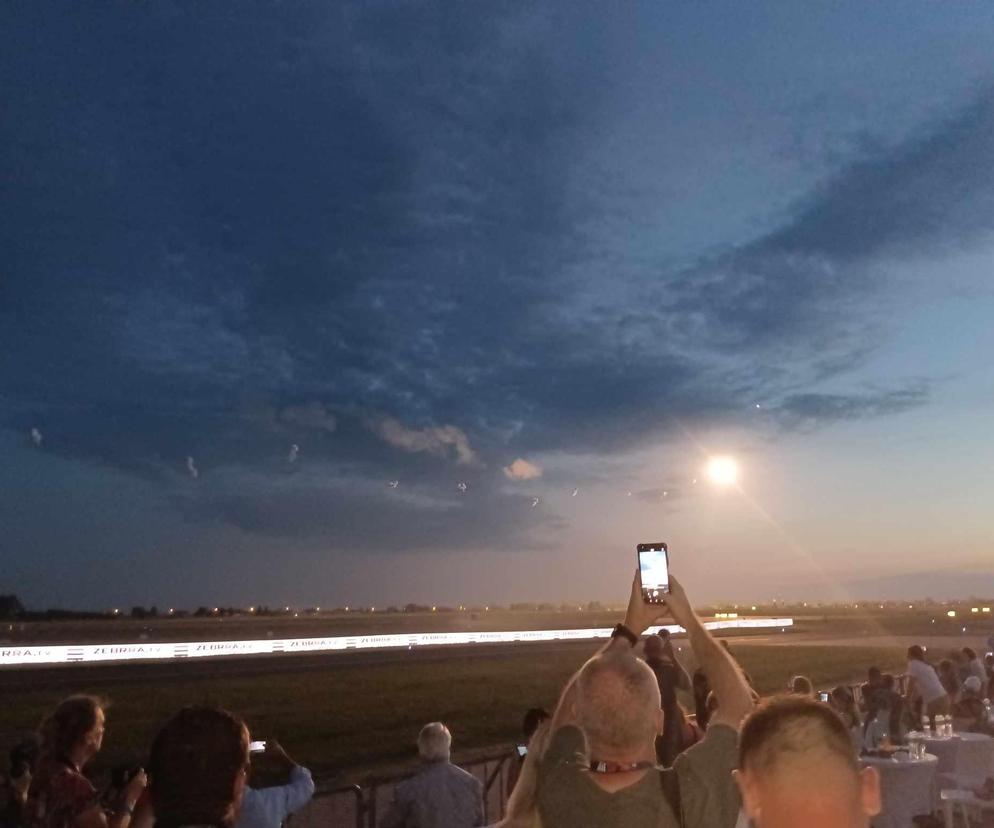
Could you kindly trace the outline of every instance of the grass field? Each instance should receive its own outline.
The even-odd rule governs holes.
[[[512,654],[455,656],[442,662],[417,662],[331,667],[327,670],[295,671],[290,661],[282,672],[217,681],[206,668],[202,677],[77,688],[82,692],[93,690],[111,699],[105,748],[97,764],[107,767],[132,758],[140,759],[158,726],[177,708],[190,703],[218,704],[243,714],[257,738],[278,738],[297,759],[311,767],[320,777],[355,780],[366,774],[402,765],[414,758],[413,741],[421,724],[438,718],[452,728],[456,755],[514,741],[524,709],[537,704],[551,708],[568,677],[597,645],[535,653],[524,647]],[[859,678],[870,664],[900,671],[904,653],[898,648],[791,646],[774,648],[734,642],[733,651],[762,695],[780,691],[793,673],[805,673],[821,688]],[[0,700],[0,749],[33,728],[66,691],[27,686],[2,690]]]

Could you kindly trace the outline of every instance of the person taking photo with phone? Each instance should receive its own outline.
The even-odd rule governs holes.
[[[732,828],[741,804],[731,775],[737,761],[737,730],[754,703],[742,672],[729,653],[710,635],[694,612],[681,583],[672,577],[663,604],[644,602],[639,574],[635,573],[624,623],[617,626],[610,642],[572,677],[564,691],[552,721],[550,743],[538,763],[537,806],[543,828],[644,828]],[[686,629],[691,647],[720,702],[704,739],[677,758],[671,771],[656,766],[655,741],[665,725],[659,690],[654,672],[632,653],[640,635],[653,624],[672,619]]]

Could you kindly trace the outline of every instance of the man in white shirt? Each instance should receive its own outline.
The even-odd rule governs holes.
[[[925,661],[923,647],[914,644],[907,651],[908,659],[907,672],[909,679],[905,698],[912,711],[918,698],[922,699],[923,707],[922,715],[928,715],[934,730],[936,715],[949,715],[951,711],[950,699],[942,685],[937,673],[933,667]]]
[[[285,785],[261,788],[246,788],[235,828],[279,828],[289,815],[306,805],[312,797],[315,788],[310,771],[293,761],[278,742],[270,740],[266,744],[265,755],[288,772],[288,781]]]

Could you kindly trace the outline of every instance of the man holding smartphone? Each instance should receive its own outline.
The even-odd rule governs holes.
[[[602,826],[676,828],[733,828],[741,805],[731,774],[737,762],[737,730],[753,705],[748,685],[730,654],[713,639],[694,612],[681,585],[672,576],[664,604],[645,602],[640,577],[636,572],[624,623],[617,626],[609,644],[588,661],[567,684],[553,719],[550,744],[539,762],[537,806],[544,828],[598,828]],[[677,758],[671,771],[657,768],[654,744],[664,725],[656,677],[646,664],[632,655],[639,636],[650,626],[671,618],[686,629],[690,644],[720,702],[704,740]]]

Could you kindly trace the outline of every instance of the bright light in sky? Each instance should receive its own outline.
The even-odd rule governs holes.
[[[734,458],[727,456],[717,456],[711,458],[708,463],[706,470],[707,476],[714,485],[725,488],[733,485],[737,482],[739,473],[739,468],[737,463]]]

